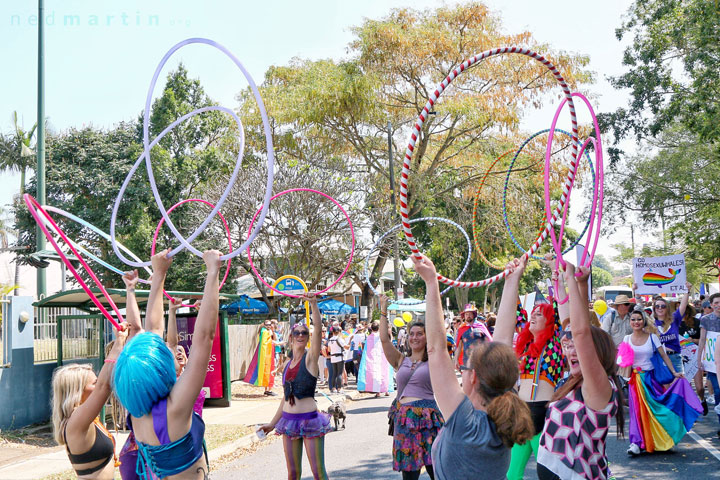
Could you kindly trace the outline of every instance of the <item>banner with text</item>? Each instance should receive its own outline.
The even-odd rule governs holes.
[[[643,295],[652,295],[664,293],[673,294],[684,294],[687,290],[685,285],[686,281],[686,275],[685,258],[684,254],[658,257],[641,257],[633,259],[633,272],[634,282],[637,286],[636,294]]]
[[[212,347],[205,380],[203,385],[203,389],[206,393],[206,398],[223,398],[223,384],[221,351],[219,323],[218,323]],[[195,326],[197,318],[193,316],[191,317],[177,317],[177,326],[179,338],[178,344],[185,349],[186,355],[190,355]]]
[[[707,331],[706,336],[706,342],[705,347],[703,351],[702,362],[703,368],[706,372],[710,372],[717,373],[716,370],[715,358],[716,352],[716,343],[718,336],[718,332]]]

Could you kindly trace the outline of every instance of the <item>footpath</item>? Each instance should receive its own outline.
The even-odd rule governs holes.
[[[72,469],[64,447],[55,445],[50,447],[26,446],[14,443],[10,445],[0,445],[0,480],[10,480],[41,479],[61,474]],[[246,425],[254,432],[255,426],[269,422],[277,410],[282,389],[276,385],[274,391],[279,395],[266,397],[262,396],[262,388],[248,387],[257,390],[259,394],[236,397],[235,394],[230,406],[224,408],[206,407],[202,413],[206,425]],[[211,468],[214,462],[224,456],[260,441],[255,433],[251,433],[213,448],[208,452]],[[319,388],[316,397],[319,409],[326,412],[332,401],[342,400],[346,402],[368,395],[357,392],[355,384],[346,387],[344,396],[339,394],[329,395],[327,388]],[[120,450],[128,437],[128,432],[120,432],[115,434],[117,454]],[[35,427],[39,429],[48,427]]]

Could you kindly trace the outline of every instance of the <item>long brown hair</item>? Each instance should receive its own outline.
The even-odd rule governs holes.
[[[623,393],[621,384],[617,374],[617,350],[611,336],[608,333],[597,327],[591,326],[592,339],[599,359],[602,366],[606,373],[612,380],[615,384],[617,390],[618,406],[616,417],[617,432],[619,437],[624,437]],[[566,383],[556,391],[550,401],[556,401],[564,397],[572,391],[582,386],[583,380],[582,372],[570,377]]]
[[[408,336],[407,338],[409,338],[409,334],[412,329],[412,328],[417,327],[422,328],[424,333],[426,334],[426,327],[424,322],[419,320],[414,320],[414,321],[410,323],[407,330],[408,332]],[[422,361],[427,363],[428,359],[427,343],[426,343],[424,351]],[[405,340],[408,341],[407,339]]]
[[[525,402],[520,399],[514,389],[519,376],[516,356],[511,347],[500,343],[492,342],[476,342],[470,356],[470,364],[478,380],[476,391],[487,401],[487,414],[496,426],[496,431],[506,446],[511,447],[515,444],[523,444],[532,438],[534,434],[534,427],[529,408]]]

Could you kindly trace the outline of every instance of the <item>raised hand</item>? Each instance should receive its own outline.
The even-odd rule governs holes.
[[[168,248],[152,256],[151,261],[152,267],[154,272],[158,273],[166,274],[169,269],[173,259],[166,256],[171,250]]]
[[[507,263],[505,269],[509,271],[508,275],[506,277],[506,282],[511,281],[519,282],[519,281],[523,274],[527,264],[527,259],[525,256],[520,258],[516,258],[511,261]]]
[[[125,285],[127,290],[131,291],[135,289],[137,284],[139,280],[139,277],[137,269],[130,271],[126,272],[122,277],[122,279]]]
[[[206,265],[208,274],[216,274],[219,272],[221,264],[220,258],[221,254],[218,250],[206,250],[203,254],[203,259]]]
[[[418,259],[412,254],[411,259],[414,265],[415,270],[425,282],[431,282],[437,280],[437,272],[435,267],[432,261],[423,254],[421,259]]]

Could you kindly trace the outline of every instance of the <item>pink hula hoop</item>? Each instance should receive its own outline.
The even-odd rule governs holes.
[[[168,215],[176,208],[188,202],[200,202],[214,209],[215,205],[208,201],[201,199],[197,199],[193,198],[180,201],[167,210]],[[218,214],[226,230],[229,248],[228,254],[233,252],[231,233],[225,218],[219,210]],[[154,233],[151,249],[151,255],[155,255],[157,238],[161,228],[165,221],[164,218],[161,218]],[[218,289],[221,290],[226,281],[229,274],[232,259],[230,257],[227,262],[226,270],[224,276],[221,281]],[[174,303],[175,299],[167,293],[167,291],[163,290],[164,296]],[[180,305],[184,307],[191,307],[194,305],[184,304]]]
[[[355,248],[355,238],[353,225],[347,212],[337,200],[330,196],[322,192],[313,189],[305,188],[294,188],[286,190],[274,195],[271,199],[271,201],[283,195],[294,192],[308,192],[318,194],[331,201],[338,207],[345,216],[350,227],[351,239],[351,249],[348,261],[344,269],[338,278],[331,284],[324,289],[316,292],[317,296],[329,290],[338,283],[350,268],[354,254]],[[293,298],[301,298],[300,296],[286,293],[275,288],[266,282],[257,270],[252,259],[249,245],[246,251],[250,266],[252,271],[262,283],[276,293]],[[255,221],[261,209],[257,210],[250,224],[248,232],[251,232]]]
[[[405,153],[400,180],[400,212],[402,219],[403,230],[409,247],[417,259],[422,259],[421,254],[415,243],[409,220],[408,193],[408,181],[411,170],[411,161],[416,142],[420,137],[421,129],[427,118],[433,106],[442,93],[453,80],[463,72],[480,61],[495,55],[510,53],[525,55],[534,59],[546,66],[554,76],[561,88],[569,105],[571,120],[572,153],[571,166],[560,202],[552,216],[548,216],[548,220],[544,229],[522,258],[525,259],[536,251],[547,236],[568,198],[567,186],[574,181],[574,174],[578,151],[578,128],[574,104],[570,90],[565,80],[555,66],[543,56],[526,48],[516,47],[502,47],[483,52],[466,60],[449,74],[431,95],[419,116],[411,132],[409,142]],[[454,280],[438,274],[437,278],[441,283],[461,288],[472,288],[490,285],[508,275],[509,269],[483,280],[466,282]]]
[[[122,330],[120,324],[115,320],[88,286],[82,279],[41,219],[39,213],[41,213],[62,240],[70,249],[90,276],[95,282],[101,292],[108,302],[122,324],[124,318],[118,308],[105,288],[99,280],[91,268],[77,251],[68,238],[52,218],[32,196],[25,193],[23,197],[29,211],[46,237],[67,267],[95,305],[106,318],[112,323],[116,330]]]
[[[571,95],[581,99],[586,105],[590,113],[595,131],[596,138],[590,137],[581,146],[578,156],[582,157],[589,143],[593,144],[595,151],[595,161],[597,172],[597,176],[593,192],[593,199],[590,214],[590,226],[588,232],[588,239],[594,238],[591,242],[586,243],[578,266],[588,267],[592,264],[599,239],[602,216],[604,192],[604,168],[601,135],[596,115],[588,99],[583,94],[575,92]],[[549,132],[544,173],[544,194],[546,214],[550,213],[551,207],[549,183],[550,165],[550,157],[555,130],[559,115],[568,99],[564,99],[557,109]],[[569,202],[562,207],[562,218],[558,237],[556,237],[554,229],[550,229],[551,242],[556,254],[556,269],[567,266],[562,257],[561,239],[563,238]],[[574,185],[574,179],[579,163],[575,163],[573,167],[573,179],[571,183],[565,185],[569,196]],[[563,300],[559,298],[560,293],[559,282],[555,281],[558,304],[565,304],[569,298],[566,294]],[[592,241],[592,251],[590,246]]]

